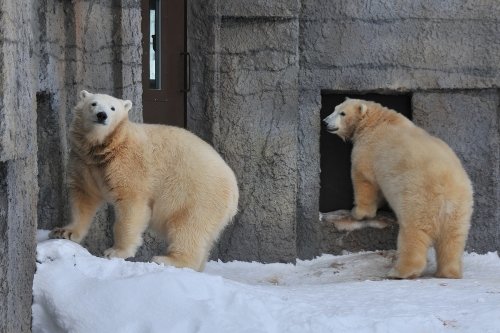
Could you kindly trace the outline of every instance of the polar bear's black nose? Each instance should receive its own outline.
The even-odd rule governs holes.
[[[107,114],[104,112],[100,112],[95,116],[97,116],[97,120],[100,122],[104,122],[107,118]]]

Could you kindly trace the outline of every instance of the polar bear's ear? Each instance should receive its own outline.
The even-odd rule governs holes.
[[[345,101],[350,100],[350,98],[346,96],[345,99]]]
[[[88,97],[92,95],[92,94],[85,90],[82,90],[80,93],[80,100],[83,100]]]
[[[361,115],[363,115],[367,112],[368,108],[366,104],[362,104],[361,103],[360,108]]]
[[[132,105],[132,102],[130,100],[126,100],[123,102],[123,106],[126,112],[127,112],[131,109]]]

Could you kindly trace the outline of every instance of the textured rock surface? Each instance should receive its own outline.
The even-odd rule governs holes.
[[[295,233],[296,207],[296,130],[297,126],[298,22],[297,17],[299,2],[273,1],[260,1],[249,6],[245,1],[190,1],[188,11],[188,48],[192,54],[194,74],[191,93],[188,98],[188,128],[214,145],[234,170],[238,178],[240,189],[240,211],[232,225],[227,228],[213,252],[211,257],[226,260],[239,259],[264,261],[292,261],[296,256]]]
[[[500,46],[498,20],[500,5],[498,1],[483,0],[474,2],[466,0],[453,2],[405,0],[397,3],[387,0],[374,2],[354,1],[330,1],[303,0],[302,5],[301,28],[301,69],[304,69],[301,83],[312,88],[318,85],[327,89],[350,90],[396,90],[446,88],[487,88],[498,85],[499,80]]]
[[[481,91],[474,91],[415,93],[412,100],[413,108],[413,119],[416,124],[427,129],[431,133],[448,143],[460,158],[473,183],[474,189],[474,210],[471,228],[467,245],[467,250],[481,253],[500,249],[500,183],[500,136],[499,125],[500,119],[499,98],[497,90],[483,90]]]
[[[218,255],[226,260],[242,258],[264,262],[291,261],[296,258],[295,233],[296,209],[297,157],[296,153],[298,101],[297,96],[298,56],[297,50],[298,38],[298,22],[296,18],[269,16],[262,16],[261,20],[242,18],[231,9],[231,16],[221,16],[218,57],[219,84],[217,88],[218,113],[213,119],[213,144],[233,168],[238,178],[240,190],[240,212],[233,223],[222,236],[218,249]]]
[[[389,94],[393,92],[415,92],[424,90],[457,89],[481,89],[496,88],[500,87],[500,27],[498,23],[500,3],[488,0],[472,2],[464,0],[452,3],[435,1],[403,1],[396,4],[392,1],[365,2],[359,1],[327,1],[303,0],[301,4],[300,26],[299,117],[299,131],[298,168],[299,174],[297,224],[298,252],[301,257],[308,258],[326,250],[337,253],[344,249],[353,250],[378,246],[382,248],[392,247],[395,243],[395,233],[366,229],[350,233],[353,242],[345,241],[345,236],[318,223],[319,163],[320,158],[319,145],[321,92],[377,92]],[[469,242],[469,249],[473,248],[483,251],[488,247],[492,250],[499,250],[498,244],[489,236],[483,235],[491,241],[486,245],[475,242],[474,230]],[[476,232],[497,234],[498,216],[491,224]],[[452,134],[458,124],[446,124],[444,115],[437,126],[445,127]],[[492,195],[486,200],[498,210],[498,200]],[[491,178],[492,186],[499,187],[498,173]],[[487,159],[494,159],[495,151],[490,148]],[[493,131],[499,131],[498,122],[491,124]],[[331,233],[330,237],[324,237],[326,232]],[[373,240],[374,233],[380,234]]]
[[[274,247],[258,241],[263,235],[253,238],[255,233],[246,229],[266,225],[267,218],[295,218],[297,226],[286,225],[289,242],[296,240],[297,255],[302,258],[309,258],[324,252],[395,247],[397,227],[393,231],[365,229],[346,234],[318,221],[320,178],[320,158],[319,145],[321,92],[377,92],[388,94],[399,92],[417,93],[428,90],[446,92],[463,89],[487,89],[500,87],[500,28],[498,24],[500,4],[493,0],[448,2],[407,0],[396,3],[388,0],[368,3],[361,1],[258,1],[250,5],[243,1],[199,1],[190,1],[188,16],[188,48],[195,60],[194,88],[188,98],[188,127],[216,146],[234,167],[242,186],[242,213],[221,240],[219,248],[224,250],[213,254],[224,259],[237,258],[254,259],[253,253],[247,258],[246,247],[260,253],[274,253]],[[296,148],[286,145],[268,146],[278,158],[283,154],[297,157],[293,164],[273,164],[271,179],[292,174],[290,166],[297,170],[296,183],[281,187],[265,180],[267,175],[252,166],[266,163],[265,157],[255,154],[258,138],[270,120],[260,121],[282,107],[294,105],[293,85],[280,85],[286,88],[283,103],[270,95],[277,90],[276,74],[283,70],[285,56],[289,58],[296,54],[299,58],[297,85],[297,127],[280,128],[285,140],[294,131],[298,139]],[[294,197],[285,191],[296,191],[296,211],[286,209],[276,211],[249,196],[272,194],[274,202],[287,204]],[[298,21],[298,39],[283,37],[279,26],[287,26],[291,33]],[[469,246],[482,251],[487,248],[499,249],[495,242],[473,247],[476,237],[473,230]],[[492,210],[498,209],[498,191],[485,199]],[[492,223],[476,233],[498,232]],[[491,186],[499,186],[499,175],[491,174]],[[457,124],[439,123],[452,133]],[[496,159],[494,147],[487,151],[488,159]],[[287,70],[287,81],[294,82],[293,71]],[[498,131],[498,122],[491,122],[492,131]],[[246,211],[252,213],[252,223],[248,222]],[[256,137],[245,136],[247,131]],[[289,52],[298,48],[298,53]]]
[[[188,128],[215,146],[236,172],[241,190],[240,212],[221,238],[212,255],[223,260],[293,261],[295,257],[310,258],[322,252],[338,253],[347,250],[395,248],[397,228],[377,230],[365,229],[344,233],[319,220],[320,156],[319,148],[321,93],[350,91],[391,93],[404,91],[413,94],[414,119],[417,123],[446,141],[457,151],[474,182],[476,205],[468,249],[482,252],[500,250],[499,104],[500,70],[500,2],[493,0],[443,2],[430,0],[376,1],[280,0],[276,1],[210,0],[189,0],[188,5],[188,47],[192,61],[192,89],[188,97]],[[131,118],[141,121],[141,64],[140,1],[95,1],[21,0],[0,2],[0,294],[8,296],[0,298],[0,331],[29,331],[31,281],[34,268],[34,234],[37,217],[39,227],[48,229],[68,223],[68,211],[65,164],[68,156],[67,134],[78,91],[82,89],[107,93],[132,100],[135,105]],[[99,254],[112,243],[111,223],[114,219],[113,210],[102,207],[84,244],[94,253]],[[149,232],[137,258],[143,260],[164,250],[164,243]],[[38,183],[40,188],[39,204],[37,209]]]
[[[88,1],[66,2],[46,0],[35,2],[32,7],[36,19],[31,22],[35,41],[34,74],[38,79],[38,133],[39,147],[38,156],[40,193],[38,209],[39,221],[39,228],[50,229],[68,223],[69,215],[66,181],[66,166],[68,155],[68,131],[71,121],[73,108],[77,101],[78,92],[83,88],[93,92],[107,93],[122,98],[132,100],[134,106],[130,116],[133,120],[140,121],[142,108],[141,101],[142,90],[141,85],[142,66],[141,61],[140,4],[132,1],[121,3],[117,1]],[[99,254],[112,244],[111,222],[113,218],[113,211],[104,206],[97,214],[93,225],[84,243],[92,253]],[[151,247],[158,243],[151,239]]]
[[[299,0],[293,0],[285,1],[281,0],[277,1],[261,0],[251,1],[251,2],[244,0],[219,0],[218,8],[219,8],[221,17],[242,17],[249,18],[254,20],[258,17],[264,17],[268,18],[273,17],[281,19],[288,18],[298,18],[301,4]]]
[[[192,56],[192,89],[188,97],[188,128],[215,146],[236,172],[241,190],[240,213],[222,236],[211,258],[271,261],[291,261],[296,257],[309,258],[322,252],[395,247],[395,232],[360,230],[346,235],[318,222],[320,108],[322,91],[377,91],[384,92],[497,87],[499,81],[497,6],[489,0],[473,4],[465,1],[452,5],[428,1],[395,3],[384,1],[366,6],[360,2],[290,1],[258,1],[250,5],[244,1],[218,1],[198,0],[188,2],[188,48]],[[137,3],[130,1],[125,3],[100,1],[68,3],[41,1],[37,10],[38,52],[40,85],[50,100],[50,108],[59,120],[53,122],[54,132],[60,131],[60,158],[63,165],[67,157],[66,136],[77,91],[82,88],[110,93],[140,102],[140,11]],[[112,210],[102,209],[85,243],[92,252],[99,254],[112,243],[111,223],[114,219]],[[67,208],[64,201],[40,214],[47,229],[67,222]],[[136,259],[144,260],[164,250],[165,243],[148,233]],[[41,191],[46,194],[55,186],[65,191],[64,168],[63,181],[43,172],[40,177]],[[46,170],[52,160],[42,150],[39,170]],[[106,21],[111,14],[116,19]]]
[[[35,237],[37,217],[36,206],[38,189],[36,176],[37,170],[36,154],[37,150],[37,143],[34,82],[31,75],[31,52],[33,40],[29,23],[32,19],[31,12],[26,10],[30,5],[30,1],[2,2],[0,4],[0,296],[0,332],[29,332],[31,325],[32,282],[35,269]]]
[[[34,270],[34,234],[38,216],[38,227],[48,229],[66,224],[68,220],[68,209],[65,166],[68,154],[67,135],[78,91],[84,89],[112,94],[116,96],[132,100],[135,106],[131,115],[132,119],[141,121],[141,77],[140,10],[138,2],[92,1],[65,2],[47,0],[39,1],[2,2],[0,16],[0,136],[0,161],[2,173],[0,224],[6,231],[1,233],[0,286],[2,296],[0,306],[0,331],[13,332],[28,331],[30,326],[31,283]],[[113,220],[113,212],[104,206],[98,214],[85,244],[93,253],[99,254],[113,242],[109,220]],[[161,243],[148,234],[146,244],[152,248],[161,247]],[[37,170],[40,187],[38,210],[37,205]],[[142,250],[140,258],[148,257],[150,252]]]
[[[36,185],[36,152],[32,151],[33,157],[18,159],[0,163],[0,221],[0,292],[2,296],[0,300],[0,332],[29,332],[31,324],[32,282],[35,269],[35,238],[37,217],[36,212],[36,205],[38,189]]]

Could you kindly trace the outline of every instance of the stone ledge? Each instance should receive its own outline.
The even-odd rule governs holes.
[[[289,19],[298,18],[300,11],[300,5],[299,0],[295,0],[291,1],[287,0],[278,0],[274,1],[260,0],[253,1],[239,0],[220,0],[219,3],[220,16],[224,18],[276,18]]]
[[[393,214],[380,211],[374,219],[359,221],[353,219],[348,210],[342,210],[322,214],[319,223],[319,230],[320,234],[319,241],[319,253],[326,253],[339,254],[345,251],[353,252],[381,250],[391,250],[396,249],[397,234],[399,229]]]
[[[378,212],[376,216],[372,219],[361,220],[357,220],[353,218],[349,210],[338,210],[326,213],[320,213],[320,222],[327,224],[332,224],[339,231],[351,231],[365,228],[369,227],[378,229],[382,229],[390,227],[398,223],[393,213],[385,212]]]

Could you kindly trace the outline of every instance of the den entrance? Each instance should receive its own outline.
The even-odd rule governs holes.
[[[321,157],[320,162],[321,171],[320,178],[320,212],[329,212],[339,210],[352,210],[354,199],[350,173],[351,167],[351,162],[350,158],[352,149],[352,144],[344,141],[337,136],[326,131],[324,124],[322,123],[320,135],[320,153]],[[407,94],[393,95],[388,95],[372,93],[360,94],[348,93],[322,92],[322,107],[320,113],[321,120],[326,117],[334,111],[335,106],[345,101],[346,97],[351,98],[357,98],[377,102],[402,114],[411,120],[412,119],[411,104],[411,95]],[[382,207],[382,210],[389,210],[389,207]]]

